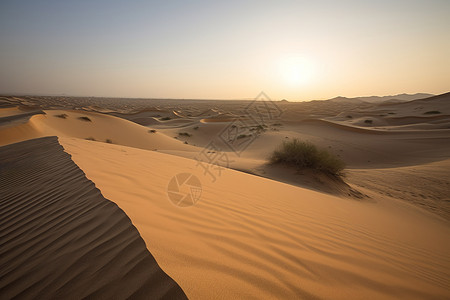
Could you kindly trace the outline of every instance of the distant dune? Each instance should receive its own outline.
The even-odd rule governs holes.
[[[401,94],[389,96],[374,96],[356,97],[352,98],[342,97],[337,97],[329,100],[332,101],[347,102],[351,102],[358,103],[356,102],[378,103],[376,104],[385,103],[398,103],[410,101],[420,99],[428,98],[434,96],[433,94],[423,93],[418,93],[414,94]]]
[[[188,151],[196,149],[188,145],[184,145],[180,142],[157,132],[153,134],[149,133],[149,128],[144,127],[123,119],[116,117],[93,112],[58,110],[45,110],[45,115],[36,115],[15,127],[9,127],[1,131],[0,140],[0,145],[3,145],[38,137],[55,135],[75,137],[83,139],[92,139],[103,142],[109,139],[114,143],[118,143],[123,145],[152,150],[159,149],[183,149]],[[89,122],[79,118],[88,118]]]

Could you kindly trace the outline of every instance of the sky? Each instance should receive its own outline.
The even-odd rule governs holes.
[[[104,0],[50,1],[0,0],[0,93],[148,98],[251,99],[263,91],[272,99],[305,100],[326,99],[338,96],[349,97],[423,92],[437,94],[450,91],[450,0],[308,1],[124,1]]]

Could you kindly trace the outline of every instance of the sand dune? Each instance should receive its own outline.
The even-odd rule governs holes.
[[[437,111],[441,114],[450,115],[450,92],[443,94],[423,99],[415,100],[403,103],[392,104],[386,105],[379,105],[378,107],[374,107],[375,110],[389,112],[402,116],[422,116],[427,115],[427,112],[433,111]]]
[[[46,110],[44,115],[38,115],[31,117],[27,123],[11,128],[0,129],[0,145],[8,144],[21,141],[26,139],[53,135],[75,137],[85,139],[92,139],[103,142],[109,140],[113,143],[139,148],[152,150],[169,149],[175,149],[187,151],[198,151],[198,149],[189,145],[185,145],[181,142],[158,132],[150,133],[150,129],[126,120],[111,116],[92,112],[57,110]],[[88,118],[89,122],[79,118]],[[58,117],[65,114],[64,118]]]
[[[437,116],[431,116],[423,117],[425,116],[420,116],[410,117],[412,116],[395,117],[387,118],[386,120],[389,125],[394,126],[404,125],[417,124],[417,123],[422,124],[444,124],[447,126],[441,128],[449,129],[448,125],[450,117],[450,115],[439,115]]]
[[[450,178],[450,158],[445,160],[411,166],[382,169],[351,169],[347,171],[347,181],[351,182],[356,185],[358,189],[364,188],[365,193],[377,192],[382,195],[398,199],[405,200],[418,206],[426,209],[449,220],[450,220],[450,199],[448,178]]]
[[[229,116],[227,115],[223,115],[223,116],[212,118],[204,118],[199,121],[202,123],[206,123],[223,122],[231,122],[237,119],[236,118],[236,117]]]
[[[45,113],[41,110],[37,109],[28,110],[30,109],[20,109],[19,107],[15,106],[14,107],[2,108],[0,108],[0,124],[3,128],[7,127],[11,127],[19,124],[27,122],[33,115],[41,114]]]
[[[226,169],[214,184],[193,161],[160,153],[113,145],[87,142],[82,140],[63,138],[59,140],[66,150],[107,198],[118,204],[128,215],[147,243],[147,247],[161,266],[181,287],[191,299],[224,299],[248,297],[260,298],[330,298],[337,299],[360,298],[407,299],[446,298],[449,294],[450,262],[448,255],[450,230],[446,222],[402,202],[381,202],[376,205],[346,200]],[[173,176],[184,172],[192,173],[200,179],[203,186],[202,198],[194,207],[178,208],[167,199],[167,184]]]
[[[450,211],[448,194],[450,171],[449,93],[426,99],[387,104],[339,99],[301,103],[276,102],[282,116],[264,121],[264,126],[254,121],[259,116],[245,110],[252,101],[201,101],[51,97],[3,97],[0,113],[0,136],[0,150],[8,159],[0,161],[2,174],[0,186],[8,195],[0,224],[7,224],[1,232],[0,263],[9,267],[0,271],[0,293],[7,295],[62,298],[76,288],[75,295],[109,298],[145,297],[148,286],[162,292],[154,297],[188,296],[193,299],[233,299],[237,298],[278,299],[445,299],[450,297]],[[269,165],[267,158],[280,143],[295,138],[310,141],[343,159],[348,164],[342,181],[309,170],[299,170],[282,165]],[[198,202],[192,207],[178,207],[169,200],[168,195],[181,195],[168,189],[180,173],[194,174],[203,186]],[[208,154],[225,154],[229,160],[220,167],[195,161],[213,143],[216,148]],[[14,246],[24,242],[50,249],[44,255],[31,257],[23,254],[36,252],[30,247],[26,252]],[[60,251],[65,259],[69,250],[82,257],[63,265],[54,253]],[[46,136],[55,136],[80,169],[76,168],[53,137],[16,144],[12,143]],[[24,109],[11,108],[11,105],[44,110],[45,114],[23,115]],[[160,284],[144,265],[148,262],[154,268],[166,278]],[[55,272],[50,275],[35,267],[47,262]],[[232,127],[243,139],[236,140],[225,134]],[[244,140],[251,142],[240,152],[232,147]],[[81,202],[91,196],[108,205]],[[93,271],[85,265],[85,257],[97,259],[92,264]],[[99,274],[103,277],[88,289],[91,279]],[[192,193],[188,186],[181,186],[181,192]],[[58,177],[49,183],[48,176]],[[123,285],[127,288],[113,293]]]
[[[0,108],[0,115],[1,119],[3,117],[10,116],[19,115],[23,113],[24,112],[17,107],[18,106],[14,106],[12,107],[8,107]]]
[[[0,148],[0,189],[1,193],[0,210],[0,294],[2,299],[79,299],[83,298],[110,299],[135,298],[139,299],[160,298],[185,298],[184,293],[174,281],[163,272],[147,249],[144,242],[126,214],[113,203],[103,197],[100,192],[84,175],[58,143],[56,137],[48,137],[18,143]]]
[[[344,159],[349,168],[377,168],[412,165],[442,160],[447,158],[450,150],[450,130],[407,130],[403,131],[393,130],[374,130],[319,120],[292,122],[283,121],[283,126],[279,126],[277,131],[268,130],[255,139],[240,156],[251,159],[267,160],[270,153],[284,140],[296,138],[310,141]],[[200,139],[195,144],[202,146]],[[214,137],[210,138],[215,141],[219,139]],[[200,129],[197,135],[201,134]],[[225,145],[223,149],[227,149]]]
[[[160,125],[162,122],[158,119],[154,117],[138,117],[140,118],[136,118],[132,119],[132,121],[138,124],[145,126]]]
[[[364,122],[359,122],[355,124],[342,124],[335,122],[322,119],[303,119],[305,120],[295,121],[288,121],[284,122],[287,124],[294,125],[301,125],[305,124],[306,125],[311,124],[315,125],[315,124],[332,128],[339,128],[337,129],[348,131],[361,133],[366,134],[389,134],[389,132],[384,130],[381,130],[362,128],[358,126],[352,126],[354,125],[358,125]]]

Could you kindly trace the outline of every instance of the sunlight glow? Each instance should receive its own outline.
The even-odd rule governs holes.
[[[317,69],[314,62],[310,59],[302,56],[295,56],[291,55],[293,56],[288,56],[280,60],[279,67],[279,73],[283,83],[291,85],[305,85],[310,83],[315,79]]]

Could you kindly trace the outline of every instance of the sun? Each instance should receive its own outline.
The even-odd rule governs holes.
[[[308,84],[312,82],[316,74],[316,68],[313,60],[307,58],[302,56],[289,56],[280,60],[279,67],[279,71],[282,81],[286,84],[297,86],[300,85],[304,85]]]

